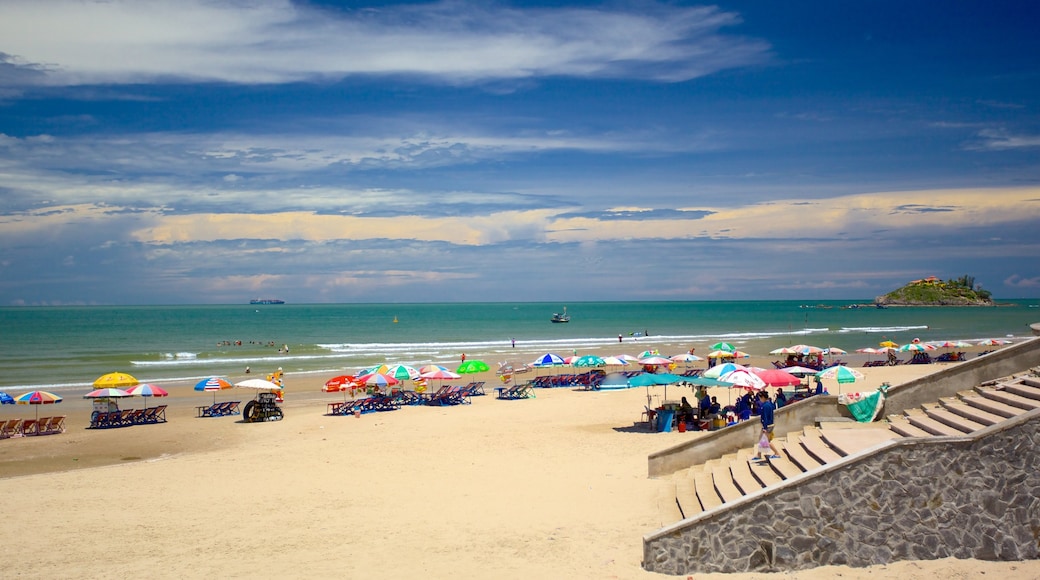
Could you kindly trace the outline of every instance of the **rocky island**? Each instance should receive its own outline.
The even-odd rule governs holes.
[[[889,306],[990,306],[994,305],[990,292],[982,289],[981,285],[976,285],[974,277],[965,275],[959,278],[943,281],[933,276],[926,278],[912,281],[900,288],[875,298],[875,304],[880,307]]]

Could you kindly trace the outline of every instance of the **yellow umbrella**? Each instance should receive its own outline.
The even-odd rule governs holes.
[[[95,380],[93,384],[95,388],[124,388],[139,385],[138,379],[126,373],[116,372],[112,372],[104,375]]]
[[[879,342],[879,346],[893,348],[895,348],[899,346],[898,344],[892,341],[888,340],[887,340],[880,343]]]

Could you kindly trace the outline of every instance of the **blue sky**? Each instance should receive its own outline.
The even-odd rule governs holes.
[[[294,302],[801,299],[871,298],[919,277],[972,275],[998,298],[1040,298],[1040,34],[1040,4],[1015,2],[737,2],[709,5],[686,2],[323,2],[188,0],[5,0],[0,10],[0,305],[238,303],[260,295]]]

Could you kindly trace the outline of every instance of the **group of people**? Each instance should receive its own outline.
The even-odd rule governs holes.
[[[677,414],[677,419],[689,424],[693,424],[695,429],[710,428],[711,422],[731,411],[738,421],[748,420],[753,416],[763,417],[763,413],[767,414],[770,426],[772,425],[772,412],[788,403],[787,398],[782,389],[777,388],[775,398],[771,398],[769,392],[764,389],[760,391],[754,397],[750,392],[739,397],[734,405],[723,408],[714,396],[709,396],[705,388],[699,387],[695,394],[697,404],[696,408],[683,396]],[[817,383],[817,390],[821,389],[823,384]]]

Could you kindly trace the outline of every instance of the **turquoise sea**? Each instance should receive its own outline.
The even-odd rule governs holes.
[[[671,355],[695,347],[700,355],[714,342],[727,341],[754,355],[796,342],[854,350],[889,339],[902,343],[912,340],[970,340],[1029,337],[1029,324],[1040,321],[1040,300],[1003,301],[998,307],[900,308],[842,308],[856,300],[807,304],[791,301],[715,302],[603,302],[566,304],[572,322],[552,325],[548,319],[564,305],[539,303],[405,304],[325,304],[93,307],[0,307],[0,389],[17,394],[23,389],[81,390],[99,376],[112,371],[129,372],[145,383],[184,382],[216,374],[240,379],[246,366],[263,375],[281,367],[289,374],[302,372],[336,374],[383,362],[419,365],[436,362],[454,366],[461,353],[482,357],[492,366],[503,360],[527,362],[548,351],[564,356],[594,348],[636,355],[650,348]]]

